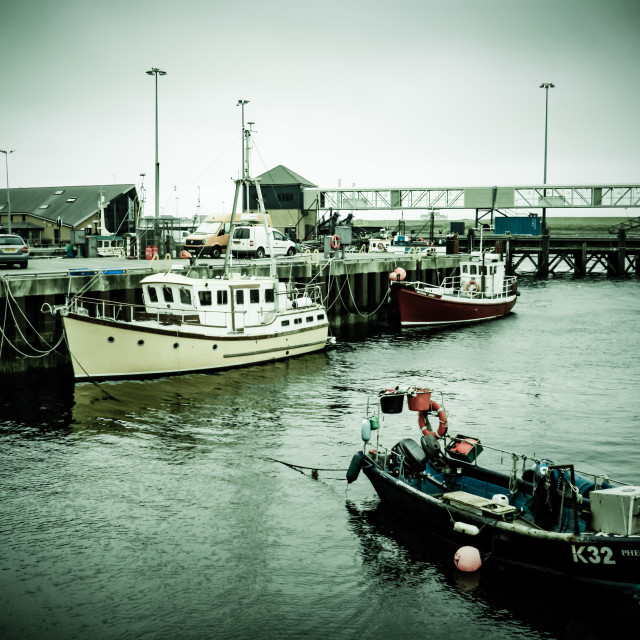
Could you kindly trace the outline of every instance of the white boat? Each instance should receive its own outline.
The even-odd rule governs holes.
[[[51,311],[61,314],[76,380],[87,380],[144,377],[230,368],[279,360],[320,350],[327,345],[329,324],[326,310],[322,304],[320,287],[280,282],[277,276],[275,257],[270,259],[270,276],[248,277],[232,272],[230,252],[225,254],[224,275],[213,278],[190,277],[170,270],[150,275],[141,280],[143,302],[141,306],[75,297],[69,298],[66,304]],[[230,232],[232,237],[240,190],[249,182],[255,185],[266,231],[267,220],[259,184],[246,175],[237,181]],[[249,138],[243,122],[243,139]]]

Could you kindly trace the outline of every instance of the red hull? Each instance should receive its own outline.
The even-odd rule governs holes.
[[[405,326],[416,325],[443,325],[467,323],[496,318],[508,314],[516,304],[517,294],[505,297],[497,298],[465,297],[430,294],[417,291],[412,287],[392,282],[391,289],[391,296],[399,316],[401,325]]]

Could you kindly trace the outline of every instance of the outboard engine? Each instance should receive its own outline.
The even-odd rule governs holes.
[[[420,443],[423,450],[429,463],[435,466],[439,466],[440,462],[442,462],[443,456],[438,439],[433,433],[429,433],[421,437]]]
[[[405,475],[414,475],[424,470],[426,465],[427,456],[421,446],[412,439],[407,438],[402,440],[392,447],[392,451],[395,461],[398,466],[402,463]]]

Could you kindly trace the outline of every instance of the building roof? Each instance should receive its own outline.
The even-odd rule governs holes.
[[[317,186],[286,167],[283,165],[279,165],[274,168],[264,173],[257,177],[261,185],[291,185],[293,184],[305,187],[312,187]]]
[[[82,223],[90,216],[99,212],[100,193],[104,195],[104,203],[105,209],[110,202],[120,196],[131,192],[130,197],[135,199],[137,195],[135,185],[130,184],[110,185],[71,186],[20,188],[10,188],[11,213],[12,217],[17,214],[26,214],[47,220],[56,221],[59,217],[63,225],[73,227]],[[7,189],[0,189],[0,213],[4,214],[8,213],[7,198]]]

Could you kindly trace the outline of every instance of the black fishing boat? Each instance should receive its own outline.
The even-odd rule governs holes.
[[[560,464],[488,446],[477,437],[449,434],[444,403],[433,401],[431,389],[411,387],[403,388],[385,389],[367,401],[367,412],[361,426],[363,449],[354,455],[346,479],[352,483],[363,471],[381,499],[457,550],[455,561],[459,569],[472,572],[489,562],[511,568],[524,569],[581,581],[591,581],[640,590],[640,487],[614,481],[605,476],[578,471],[573,464]],[[417,417],[419,442],[408,436],[387,450],[380,444],[380,424],[403,411],[405,404]],[[493,459],[491,465],[479,465],[479,456]],[[436,415],[439,423],[433,430],[429,419]]]

